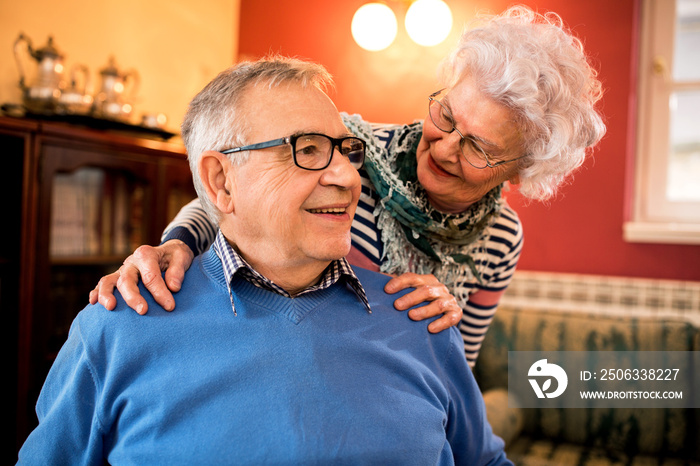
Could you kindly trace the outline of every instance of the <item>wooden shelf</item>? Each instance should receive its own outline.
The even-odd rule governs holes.
[[[83,266],[88,265],[92,266],[99,265],[115,265],[113,264],[121,265],[128,255],[73,255],[69,256],[53,256],[49,259],[52,266]]]
[[[11,373],[10,380],[18,382],[7,402],[14,415],[5,416],[6,431],[17,432],[16,438],[6,438],[0,459],[15,463],[16,453],[35,423],[34,406],[46,374],[57,351],[63,343],[73,318],[87,303],[87,294],[104,274],[115,271],[137,244],[159,244],[160,234],[177,208],[196,196],[183,145],[113,131],[91,129],[59,122],[36,121],[0,116],[0,145],[2,149],[3,169],[0,173],[0,188],[8,207],[0,245],[0,310],[9,322],[1,339],[7,346],[4,351],[12,356],[6,371]],[[122,238],[121,249],[112,248],[104,231],[98,233],[101,248],[88,250],[108,253],[55,255],[51,251],[51,239],[68,203],[55,188],[55,179],[87,168],[101,170],[107,178],[124,179],[142,191],[137,198],[129,201],[138,214],[122,235],[127,234],[126,244]],[[100,195],[100,214],[118,204],[105,195]]]

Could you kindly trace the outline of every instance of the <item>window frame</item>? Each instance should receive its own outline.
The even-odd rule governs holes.
[[[672,77],[676,23],[676,0],[641,0],[640,48],[638,78],[637,136],[635,184],[631,219],[624,224],[624,239],[629,242],[700,244],[700,202],[684,202],[667,200],[666,195],[670,150],[670,118],[669,99],[674,92],[686,90],[700,90],[700,81],[686,82],[675,82]]]

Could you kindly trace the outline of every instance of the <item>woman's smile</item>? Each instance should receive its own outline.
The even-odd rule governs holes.
[[[455,177],[457,176],[448,172],[441,167],[430,154],[427,154],[427,163],[430,168],[433,172],[439,176],[448,177]]]

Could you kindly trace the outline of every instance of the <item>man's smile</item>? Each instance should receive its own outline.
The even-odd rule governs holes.
[[[333,208],[326,208],[310,209],[306,210],[311,213],[322,214],[343,214],[345,213],[347,209],[343,207],[337,207]]]

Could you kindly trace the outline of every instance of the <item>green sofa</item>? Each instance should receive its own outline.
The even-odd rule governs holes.
[[[495,432],[505,439],[508,456],[517,465],[557,466],[578,465],[582,466],[629,465],[700,465],[700,409],[624,408],[518,408],[517,394],[508,394],[508,351],[700,351],[700,329],[686,321],[645,317],[624,317],[564,310],[539,309],[535,307],[501,305],[484,341],[474,372],[483,392],[489,418]]]

